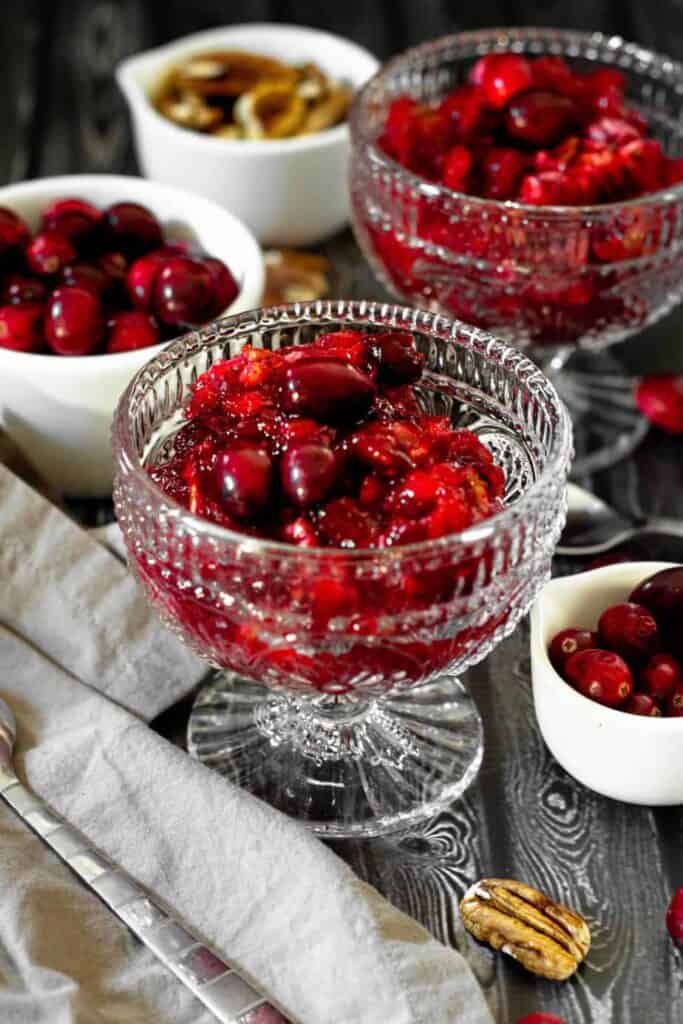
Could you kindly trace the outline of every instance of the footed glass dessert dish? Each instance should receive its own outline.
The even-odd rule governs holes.
[[[683,65],[615,37],[541,28],[471,31],[423,44],[391,60],[360,92],[351,114],[352,155],[351,178],[353,225],[360,246],[380,280],[399,299],[482,326],[530,355],[553,380],[572,415],[576,445],[575,476],[606,467],[633,450],[647,429],[633,402],[634,384],[607,349],[660,319],[683,298],[683,127]],[[507,55],[487,78],[480,59],[492,54]],[[506,102],[506,91],[523,90]]]
[[[549,575],[551,556],[565,520],[565,487],[572,445],[569,417],[553,386],[527,357],[483,332],[436,314],[374,302],[317,301],[261,310],[224,319],[173,342],[138,373],[119,402],[113,433],[117,473],[113,498],[132,567],[160,618],[217,670],[197,698],[189,726],[189,750],[207,764],[327,837],[368,836],[410,828],[457,798],[475,777],[482,757],[482,728],[475,704],[458,677],[511,632]],[[353,546],[354,519],[347,521],[342,546],[306,546],[241,531],[204,517],[191,489],[175,491],[158,467],[172,466],[195,426],[187,421],[200,377],[217,364],[248,351],[247,374],[260,365],[253,352],[285,353],[294,345],[307,346],[332,332],[344,341],[370,334],[375,347],[394,351],[397,334],[410,338],[425,362],[412,388],[418,404],[400,424],[420,422],[467,428],[486,446],[505,476],[503,493],[480,520],[457,532],[405,544],[405,538],[371,547]],[[233,463],[222,505],[238,515]],[[357,508],[362,496],[338,499],[335,507]],[[254,442],[248,441],[231,451],[241,461]],[[320,394],[331,374],[320,371]],[[498,489],[502,479],[498,470],[489,474]],[[242,476],[255,495],[255,476]],[[369,455],[384,460],[380,444]],[[319,395],[309,391],[307,401],[317,403]],[[289,401],[301,398],[290,386]],[[349,411],[351,430],[358,410]],[[320,365],[319,354],[306,368]],[[241,408],[254,407],[241,396]]]

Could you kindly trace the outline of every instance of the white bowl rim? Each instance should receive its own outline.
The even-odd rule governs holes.
[[[215,152],[241,153],[245,155],[289,153],[327,148],[347,139],[349,131],[348,120],[327,130],[293,138],[249,140],[227,139],[191,131],[175,124],[156,110],[136,76],[140,68],[165,56],[171,60],[175,53],[202,44],[238,36],[246,31],[288,37],[298,36],[313,40],[323,38],[345,46],[356,59],[368,63],[367,73],[360,82],[352,83],[355,92],[380,69],[380,62],[371,52],[354,41],[322,29],[285,23],[261,22],[245,22],[238,25],[219,26],[183,36],[157,47],[136,54],[121,61],[115,69],[115,76],[122,91],[136,112],[154,122],[158,128],[163,127],[169,134],[192,144],[207,147]]]
[[[537,652],[540,658],[543,680],[539,685],[550,686],[557,691],[562,690],[567,698],[597,719],[603,719],[610,725],[617,725],[627,731],[641,727],[656,729],[660,735],[665,731],[670,734],[683,729],[683,717],[634,715],[615,708],[608,707],[583,695],[562,678],[551,663],[546,644],[542,636],[543,615],[542,603],[548,592],[557,589],[558,584],[572,584],[579,580],[583,582],[596,581],[611,576],[626,575],[625,569],[642,570],[643,576],[630,585],[634,587],[650,576],[665,569],[679,567],[682,563],[650,561],[618,563],[550,580],[540,592],[531,610],[532,656]],[[532,676],[541,676],[533,671]],[[569,624],[563,628],[572,628]]]
[[[239,218],[214,202],[193,192],[173,186],[158,183],[136,175],[85,173],[40,178],[0,186],[0,206],[11,203],[13,198],[38,197],[43,196],[47,199],[59,193],[66,195],[88,182],[96,181],[112,188],[127,187],[132,181],[141,188],[140,202],[144,202],[144,194],[152,195],[162,193],[177,198],[181,210],[183,201],[206,207],[232,224],[232,228],[241,236],[241,251],[248,257],[242,268],[244,275],[242,282],[263,287],[264,271],[260,247],[249,229]],[[16,369],[32,367],[60,375],[85,375],[115,368],[124,371],[129,364],[132,373],[138,368],[141,356],[145,355],[145,362],[154,357],[175,339],[169,339],[156,345],[126,352],[62,357],[53,354],[20,352],[0,346],[0,363]],[[232,304],[213,320],[230,315],[239,294]]]

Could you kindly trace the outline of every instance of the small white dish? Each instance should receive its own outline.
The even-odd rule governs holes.
[[[635,586],[658,571],[671,567],[673,563],[633,562],[616,564],[551,581],[542,590],[531,612],[531,667],[535,712],[543,739],[553,755],[566,771],[587,787],[605,796],[633,804],[653,806],[683,804],[683,718],[648,718],[605,707],[585,697],[565,682],[552,666],[548,656],[548,646],[554,635],[564,628],[577,627],[595,629],[601,612],[610,605],[625,601]]]
[[[343,228],[349,219],[348,172],[350,140],[347,122],[317,134],[278,140],[234,140],[217,138],[181,128],[157,112],[149,97],[165,70],[181,59],[200,52],[224,48],[249,51],[296,64],[313,60],[330,77],[346,81],[356,91],[380,67],[378,62],[367,50],[344,38],[311,28],[265,23],[216,28],[197,33],[124,60],[117,69],[117,79],[130,108],[139,163],[146,176],[160,182],[186,187],[224,206],[246,223],[262,244],[296,246],[314,245]]]
[[[111,421],[119,397],[136,372],[164,347],[160,345],[140,350],[108,355],[66,357],[16,352],[0,347],[0,423],[40,475],[56,492],[79,497],[103,497],[111,493],[113,466],[110,444]],[[103,175],[76,175],[41,179],[0,188],[0,204],[17,212],[34,231],[46,206],[57,197],[79,196],[102,208],[118,201],[135,201],[148,207],[161,222],[167,240],[193,239],[211,255],[224,260],[240,285],[240,293],[225,313],[236,313],[261,306],[264,285],[264,271],[261,250],[248,229],[228,212],[198,196],[133,177]]]

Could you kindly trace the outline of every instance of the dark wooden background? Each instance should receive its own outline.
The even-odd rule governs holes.
[[[683,883],[683,815],[679,809],[651,811],[603,800],[574,783],[545,751],[533,718],[529,683],[527,626],[523,626],[468,677],[484,717],[487,751],[481,776],[466,798],[409,841],[342,844],[338,850],[361,874],[440,937],[464,950],[484,986],[498,1024],[512,1024],[520,1015],[537,1009],[558,1014],[571,1024],[683,1024],[683,966],[664,930],[664,912],[672,890]],[[505,0],[287,0],[164,0],[5,0],[0,7],[0,183],[53,174],[85,171],[136,172],[127,117],[112,77],[112,67],[126,55],[201,28],[244,20],[281,20],[324,27],[356,39],[382,58],[417,42],[463,28],[531,23],[595,29],[618,33],[683,59],[683,0],[536,0],[535,4]],[[586,969],[563,986],[537,981],[468,939],[459,922],[456,902],[467,884],[483,875],[508,875],[534,883],[588,914],[595,941]],[[683,443],[652,432],[636,455],[586,484],[626,510],[683,515]],[[683,368],[680,317],[674,316],[620,349],[632,370]],[[347,234],[328,248],[343,267],[350,297],[372,297],[381,292]],[[661,542],[656,547],[636,549],[635,554],[683,560],[683,552]],[[166,734],[176,733],[185,708],[157,723]],[[583,566],[563,562],[557,571],[575,571]]]

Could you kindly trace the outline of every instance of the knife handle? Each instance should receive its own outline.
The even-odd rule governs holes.
[[[0,795],[18,815],[103,901],[181,982],[224,1024],[290,1024],[289,1018],[268,1002],[267,997],[169,915],[132,879],[95,850],[83,836],[16,779],[10,767],[0,759]]]

